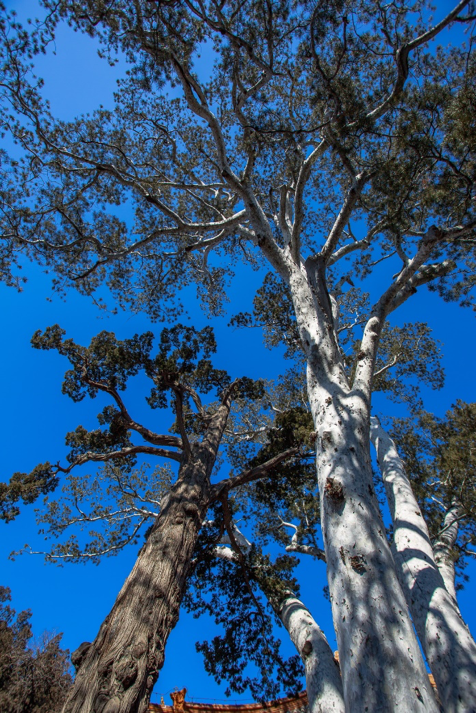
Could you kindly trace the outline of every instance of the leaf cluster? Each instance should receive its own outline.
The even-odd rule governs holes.
[[[218,682],[226,680],[228,684],[226,695],[250,691],[256,700],[264,701],[276,699],[283,691],[288,695],[295,695],[301,690],[303,670],[301,662],[297,654],[285,660],[280,650],[280,641],[273,632],[273,625],[279,621],[270,605],[271,600],[279,610],[279,603],[290,589],[297,591],[298,585],[291,573],[297,562],[289,556],[279,557],[273,561],[253,545],[249,552],[243,553],[239,561],[225,562],[215,557],[212,548],[198,561],[189,583],[184,605],[196,617],[208,613],[222,632],[208,641],[196,643],[197,650],[203,654],[206,671]]]

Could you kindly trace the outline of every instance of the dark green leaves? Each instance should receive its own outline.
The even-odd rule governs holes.
[[[29,474],[23,473],[15,473],[11,478],[9,483],[0,483],[0,518],[8,522],[14,519],[20,512],[18,505],[20,500],[25,504],[32,504],[41,494],[45,495],[55,490],[58,484],[59,480],[55,473],[55,469],[49,463],[37,465]]]

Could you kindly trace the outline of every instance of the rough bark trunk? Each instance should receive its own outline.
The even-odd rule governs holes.
[[[334,659],[332,651],[324,634],[307,609],[299,600],[291,596],[282,603],[279,615],[281,620],[304,663],[305,671],[309,713],[345,713],[341,676],[339,668]]]
[[[229,403],[221,407],[212,421],[202,442],[192,445],[190,453],[180,467],[178,480],[171,490],[130,574],[120,592],[112,610],[102,625],[95,640],[85,651],[79,666],[74,686],[63,708],[63,713],[143,713],[147,712],[150,695],[164,661],[165,646],[169,635],[176,624],[196,541],[208,508],[210,496],[210,477],[229,411]]]
[[[441,573],[436,563],[427,527],[392,439],[385,432],[376,419],[372,419],[371,436],[375,446],[385,486],[394,528],[394,556],[404,592],[413,617],[414,624],[435,680],[446,713],[466,713],[476,710],[476,645],[461,617],[455,598],[447,590]]]
[[[454,502],[449,510],[446,512],[443,525],[433,548],[435,556],[435,560],[444,582],[446,588],[449,593],[456,601],[455,579],[455,562],[452,553],[458,535],[459,519],[462,514],[462,507],[460,503]]]
[[[335,336],[330,302],[323,281],[310,279],[304,268],[295,266],[291,271],[290,286],[302,343],[307,357],[308,393],[315,426],[318,480],[321,502],[321,523],[325,548],[334,624],[337,636],[346,709],[354,711],[438,711],[398,578],[373,488],[369,446],[369,395],[349,386]]]

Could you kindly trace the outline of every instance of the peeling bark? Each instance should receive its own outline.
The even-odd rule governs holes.
[[[454,595],[454,571],[452,582],[452,593],[446,589],[444,579],[435,558],[427,527],[392,439],[385,432],[376,419],[372,419],[371,437],[375,446],[385,486],[394,528],[394,556],[399,576],[417,632],[435,680],[446,713],[466,713],[476,710],[476,644],[462,618]]]
[[[341,358],[333,323],[332,310],[323,277],[313,265],[297,266],[289,264],[289,283],[303,348],[307,358],[308,393],[315,426],[318,480],[321,502],[321,522],[327,563],[329,588],[338,643],[346,709],[354,711],[439,711],[437,706],[398,579],[373,487],[369,445],[369,404],[370,382],[363,387],[364,376],[359,379],[357,388],[349,385]],[[379,332],[369,328],[366,333],[369,344],[378,342]],[[370,350],[361,357],[369,362],[364,373],[373,373]]]
[[[334,659],[332,651],[324,634],[306,607],[296,597],[290,596],[281,605],[279,615],[304,664],[305,671],[309,713],[345,713],[342,684],[339,668]]]

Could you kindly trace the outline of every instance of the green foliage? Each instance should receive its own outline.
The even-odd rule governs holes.
[[[212,327],[206,327],[200,331],[181,325],[177,325],[169,329],[163,329],[160,338],[159,349],[157,355],[148,365],[146,371],[147,375],[153,379],[155,385],[147,401],[152,408],[165,408],[168,404],[166,396],[174,383],[183,383],[205,394],[215,388],[217,395],[230,383],[230,378],[226,372],[214,368],[209,357],[216,352],[216,343]]]
[[[0,519],[9,522],[14,519],[20,513],[18,503],[20,500],[25,504],[32,504],[41,494],[45,495],[55,490],[59,481],[58,477],[54,473],[50,463],[46,463],[37,465],[29,474],[21,473],[14,473],[9,483],[0,483]]]
[[[240,328],[261,326],[263,330],[264,342],[268,349],[283,344],[287,347],[285,356],[289,357],[293,356],[301,349],[299,336],[294,315],[290,293],[286,285],[272,273],[268,272],[265,277],[262,286],[258,290],[253,302],[253,315],[246,313],[239,313],[230,320],[230,326]]]
[[[35,644],[31,645],[32,633],[30,621],[31,614],[29,610],[17,614],[8,604],[11,599],[10,588],[0,587],[0,708],[3,713],[59,713],[72,682],[69,672],[69,652],[59,648],[61,635],[45,635]]]
[[[64,339],[66,332],[57,325],[46,328],[43,334],[39,329],[32,337],[32,347],[44,350],[57,350],[61,355],[66,356],[73,366],[73,370],[66,372],[62,391],[75,401],[81,401],[87,394],[93,399],[99,391],[93,382],[102,382],[113,388],[124,391],[128,379],[136,374],[150,363],[150,354],[153,344],[153,333],[149,332],[121,341],[116,339],[113,333],[103,331],[93,338],[89,347],[78,346],[72,339]]]
[[[197,650],[203,654],[206,671],[218,681],[227,680],[226,695],[250,691],[256,700],[265,701],[276,699],[283,690],[288,695],[295,695],[301,690],[303,669],[300,659],[297,654],[285,660],[280,651],[280,641],[273,632],[273,625],[279,621],[270,606],[269,600],[274,601],[278,607],[284,596],[291,588],[296,592],[299,586],[291,574],[297,562],[289,556],[279,557],[273,561],[255,547],[243,554],[241,562],[225,562],[215,557],[212,549],[204,551],[202,545],[201,556],[190,579],[184,606],[197,617],[207,612],[222,631],[210,640],[197,643]],[[267,597],[263,597],[261,591],[266,591]],[[213,542],[207,546],[213,549]]]

